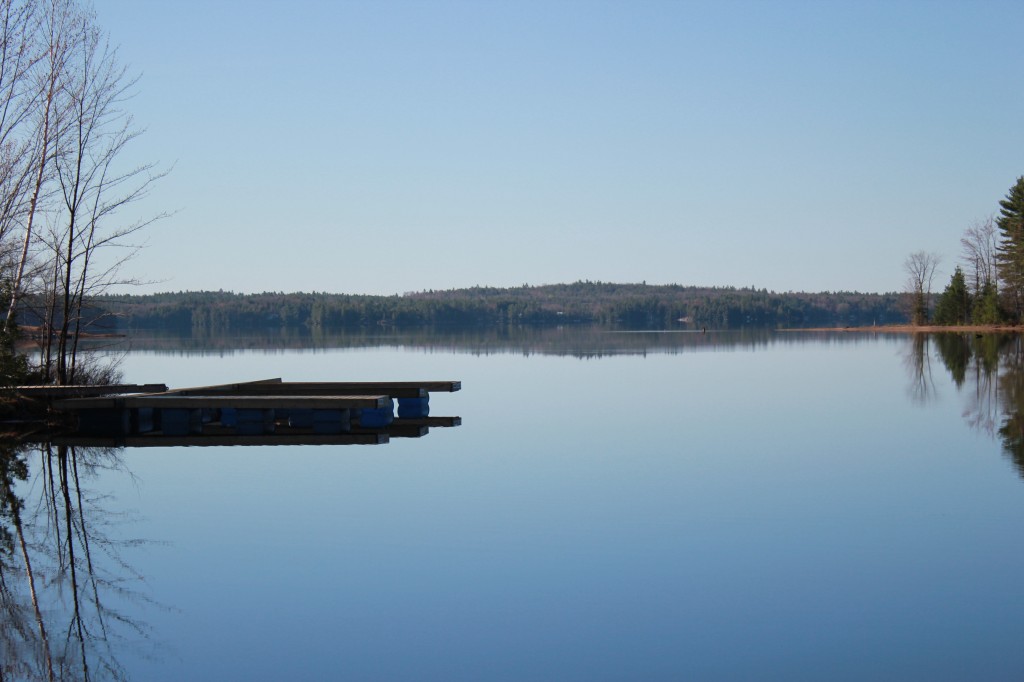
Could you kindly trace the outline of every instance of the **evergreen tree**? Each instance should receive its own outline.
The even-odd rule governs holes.
[[[994,282],[990,282],[983,286],[980,292],[974,299],[971,312],[971,319],[974,324],[983,325],[992,325],[1001,323],[1003,320],[1003,315],[999,305],[998,291]]]
[[[1024,309],[1024,176],[1021,176],[1010,190],[1006,198],[1000,202],[1000,214],[996,221],[1001,233],[1001,239],[998,249],[998,268],[1008,306],[1015,322],[1020,322]]]
[[[936,306],[934,317],[934,323],[941,325],[959,325],[966,324],[969,319],[970,305],[970,297],[963,272],[958,265],[949,283],[940,297]]]

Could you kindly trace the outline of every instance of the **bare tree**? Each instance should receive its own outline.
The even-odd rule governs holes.
[[[911,300],[910,311],[912,324],[918,325],[928,322],[928,303],[936,270],[940,261],[940,255],[923,251],[917,251],[910,254],[904,262],[904,269],[908,277],[905,289]]]
[[[34,102],[33,113],[35,117],[34,129],[29,137],[28,168],[30,175],[29,195],[24,220],[24,234],[20,253],[11,283],[11,298],[5,325],[5,331],[15,317],[16,308],[22,293],[24,276],[29,262],[30,250],[34,236],[35,223],[40,213],[47,183],[52,179],[52,161],[55,157],[54,139],[58,133],[58,127],[64,119],[56,109],[67,67],[67,60],[75,44],[83,40],[86,17],[78,8],[75,0],[49,0],[43,8],[36,39],[44,54],[30,74],[28,85],[33,88],[30,92]]]
[[[983,220],[977,221],[966,229],[961,239],[962,254],[973,295],[977,295],[997,281],[997,256],[999,240],[994,217],[990,216]]]
[[[88,300],[116,282],[120,266],[138,250],[130,237],[164,215],[119,225],[112,220],[117,210],[145,195],[152,182],[163,175],[153,164],[134,165],[124,162],[125,150],[140,133],[123,106],[138,79],[130,76],[82,0],[0,0],[0,179],[0,282],[8,287],[8,312],[2,331],[9,332],[17,314],[31,304],[40,321],[42,378],[66,384],[75,380],[79,337],[88,323],[81,314]]]
[[[27,212],[34,143],[32,118],[37,100],[31,81],[43,54],[38,47],[37,37],[39,14],[37,3],[32,0],[0,0],[0,267],[5,274],[11,269],[16,249],[12,240]]]
[[[54,262],[54,281],[59,323],[54,329],[57,345],[56,380],[60,383],[74,383],[79,334],[83,329],[83,305],[88,296],[101,293],[117,280],[118,267],[138,249],[129,242],[131,236],[163,215],[112,228],[106,223],[118,209],[142,197],[157,178],[162,177],[153,164],[124,167],[121,157],[125,149],[140,133],[133,125],[132,119],[121,106],[136,82],[118,62],[116,53],[98,28],[88,25],[84,36],[70,56],[61,110],[69,116],[69,125],[57,127],[68,139],[56,141],[60,153],[55,159],[55,170],[62,207],[60,229],[55,231],[49,244]],[[118,256],[106,259],[102,268],[97,265],[96,257],[100,249],[120,248]]]

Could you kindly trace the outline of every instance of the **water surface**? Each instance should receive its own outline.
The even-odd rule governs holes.
[[[117,451],[82,478],[91,513],[117,550],[96,558],[133,590],[110,598],[148,633],[122,632],[108,651],[133,679],[568,680],[865,680],[1016,679],[1024,660],[1016,635],[1024,624],[1024,549],[1018,539],[1024,520],[1024,487],[1019,468],[1019,340],[792,333],[625,334],[554,330],[528,338],[378,338],[269,351],[261,340],[184,351],[138,340],[123,362],[127,380],[184,386],[280,376],[290,381],[462,379],[462,392],[432,396],[431,414],[460,414],[464,425],[378,446],[150,449]],[[28,455],[29,479],[18,488],[31,510],[45,494],[43,457]],[[53,606],[51,631],[64,638],[60,607]]]

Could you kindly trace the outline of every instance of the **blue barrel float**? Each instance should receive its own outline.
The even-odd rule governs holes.
[[[398,398],[398,417],[408,419],[423,418],[429,416],[429,396],[413,398]]]
[[[275,429],[275,409],[239,408],[222,408],[219,413],[222,426],[234,427],[237,433],[243,435],[257,435],[267,433],[273,433]]]
[[[359,427],[363,428],[381,428],[389,425],[393,422],[394,416],[394,399],[388,399],[384,407],[376,408],[365,408],[358,410]]]

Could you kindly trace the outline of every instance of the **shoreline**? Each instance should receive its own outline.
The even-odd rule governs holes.
[[[886,325],[884,326],[831,327],[776,329],[780,332],[836,332],[859,333],[1007,333],[1024,333],[1024,325],[965,325],[955,326],[933,325]]]

